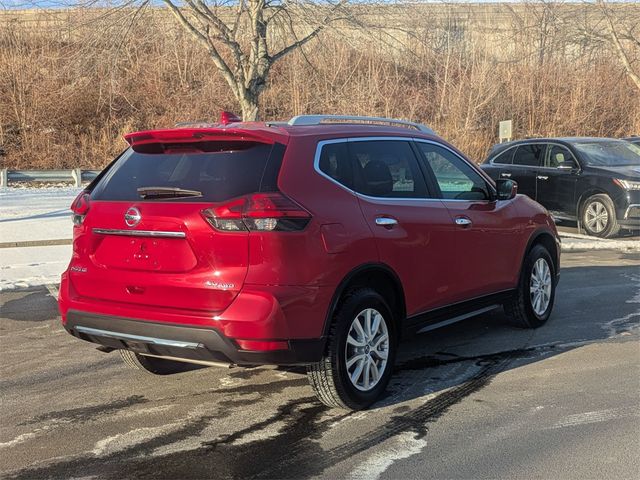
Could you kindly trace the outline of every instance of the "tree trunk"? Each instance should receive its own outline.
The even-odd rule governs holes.
[[[259,108],[258,95],[251,92],[243,89],[240,93],[240,98],[238,98],[242,112],[242,120],[246,122],[255,121],[259,121]]]
[[[605,15],[608,25],[611,43],[617,54],[628,76],[640,91],[640,75],[634,71],[623,46],[616,31],[614,23],[609,13],[605,0],[600,0],[599,3]]]

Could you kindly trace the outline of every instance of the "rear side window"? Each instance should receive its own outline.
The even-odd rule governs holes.
[[[497,164],[512,164],[513,160],[514,151],[517,150],[514,148],[509,148],[495,157],[494,159],[493,157],[492,163]]]
[[[92,193],[92,200],[123,201],[140,201],[141,197],[138,192],[138,188],[151,187],[176,188],[201,192],[203,196],[171,198],[163,197],[162,201],[187,202],[219,202],[250,193],[276,190],[277,176],[284,151],[284,146],[277,144],[273,145],[251,142],[203,142],[166,148],[163,153],[143,153],[127,150],[98,184]]]
[[[522,145],[517,147],[513,159],[513,165],[534,166],[541,166],[544,155],[546,144],[531,144],[527,145]]]
[[[326,144],[322,147],[321,154],[319,161],[319,167],[322,172],[339,183],[353,190],[353,172],[350,158],[348,152],[347,143],[343,141],[336,143],[332,143]]]
[[[355,190],[363,194],[376,197],[401,198],[427,198],[427,189],[416,159],[410,144],[406,141],[373,141],[353,141],[348,143],[349,152],[352,162]]]

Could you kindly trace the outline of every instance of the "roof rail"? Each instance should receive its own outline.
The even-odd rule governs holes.
[[[293,117],[289,120],[288,125],[295,126],[302,126],[319,125],[323,123],[346,123],[369,124],[384,124],[395,125],[409,128],[413,128],[421,132],[432,134],[436,133],[430,128],[421,124],[403,120],[379,117],[359,116],[337,115],[301,115]]]

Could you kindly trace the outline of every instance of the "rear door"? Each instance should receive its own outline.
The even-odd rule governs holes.
[[[451,259],[454,252],[451,242],[451,220],[447,210],[440,200],[430,198],[411,141],[388,137],[388,139],[351,139],[348,144],[353,167],[354,188],[357,192],[361,209],[375,239],[380,261],[391,268],[400,278],[404,290],[408,316],[450,303],[453,288],[452,279]]]
[[[203,211],[213,208],[225,208],[237,198],[250,193],[274,189],[277,166],[282,157],[283,146],[247,141],[208,141],[170,147],[164,146],[148,147],[144,153],[130,149],[114,164],[91,192],[90,207],[76,239],[76,249],[69,274],[72,286],[79,295],[105,301],[197,311],[217,312],[227,307],[241,288],[248,269],[248,232],[241,229],[221,232],[213,228]]]
[[[417,140],[416,144],[422,156],[421,161],[427,176],[450,215],[451,228],[454,232],[449,247],[446,251],[449,268],[454,275],[452,286],[454,301],[462,301],[512,288],[520,265],[517,249],[513,248],[516,239],[520,232],[514,200],[500,201],[493,200],[488,183],[471,165],[454,151],[442,145],[429,141]]]
[[[557,218],[563,218],[574,219],[576,215],[576,189],[578,164],[573,155],[567,147],[557,144],[549,144],[545,156],[543,167],[537,172],[536,179],[536,200],[546,208]]]
[[[507,179],[512,177],[512,166],[514,153],[517,147],[512,146],[502,150],[499,154],[494,154],[495,151],[501,148],[501,146],[495,146],[489,154],[490,160],[486,163],[485,163],[480,166],[492,179],[497,180],[503,178]]]
[[[536,198],[536,186],[538,170],[542,165],[546,148],[546,144],[542,143],[519,144],[514,153],[512,168],[509,171],[511,179],[516,181],[518,185],[518,193],[524,194],[535,200]]]

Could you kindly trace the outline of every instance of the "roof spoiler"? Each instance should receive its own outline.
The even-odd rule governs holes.
[[[222,128],[209,127],[205,128],[180,128],[157,130],[140,131],[127,134],[123,137],[135,151],[139,147],[154,144],[182,144],[211,141],[243,141],[273,144],[277,141],[274,138],[259,131],[243,128]]]

